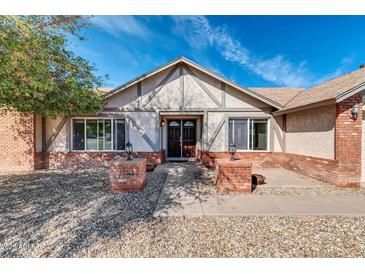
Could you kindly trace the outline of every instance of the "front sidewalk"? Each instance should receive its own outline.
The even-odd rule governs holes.
[[[312,215],[353,216],[365,216],[365,195],[333,195],[330,193],[323,195],[303,194],[305,195],[290,195],[292,194],[278,195],[268,194],[264,195],[234,194],[221,195],[210,193],[201,193],[194,177],[194,173],[199,171],[202,167],[193,163],[170,163],[165,165],[161,166],[161,171],[168,172],[168,176],[166,180],[155,209],[154,216],[244,216],[258,215],[259,216],[289,216]],[[298,181],[298,187],[294,181],[288,186],[296,188],[300,191],[310,187],[312,192],[321,186],[309,181],[303,185],[303,177],[300,176],[296,177],[292,174],[284,174],[283,177]],[[268,174],[274,174],[272,170]]]

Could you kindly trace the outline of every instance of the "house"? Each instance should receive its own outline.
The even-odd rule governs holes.
[[[228,144],[234,142],[238,150],[237,157],[251,160],[254,166],[265,167],[280,167],[339,186],[348,187],[359,186],[361,181],[365,181],[365,144],[362,108],[362,97],[365,90],[365,67],[361,68],[349,73],[307,89],[297,88],[249,88],[237,84],[183,57],[180,57],[109,91],[104,90],[105,106],[102,112],[77,117],[52,119],[33,114],[22,114],[3,109],[0,120],[1,153],[0,162],[0,170],[30,170],[45,167],[49,169],[105,166],[116,156],[124,153],[125,144],[128,140],[132,143],[135,155],[145,157],[150,161],[158,163],[168,160],[198,159],[207,165],[214,165],[214,159],[218,157],[228,157]],[[356,115],[357,106],[359,110],[358,118]]]

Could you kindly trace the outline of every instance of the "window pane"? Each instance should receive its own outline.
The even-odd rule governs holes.
[[[253,126],[253,150],[266,150],[267,148],[267,121],[265,120],[255,120]]]
[[[104,149],[107,150],[111,150],[112,148],[112,143],[111,136],[112,138],[111,131],[111,120],[109,119],[105,119],[105,136]]]
[[[73,150],[83,150],[85,149],[84,146],[85,135],[84,120],[82,119],[73,120]]]
[[[103,119],[99,119],[98,121],[99,125],[98,132],[99,148],[99,150],[103,150],[104,148],[103,149],[104,139],[104,121]]]
[[[97,120],[86,120],[86,133],[87,137],[86,148],[88,150],[97,150]]]
[[[233,142],[236,145],[237,149],[246,150],[248,149],[247,145],[247,137],[248,139],[247,133],[248,135],[247,128],[247,119],[231,119],[229,123],[229,143]]]
[[[114,133],[113,138],[114,136],[114,145],[113,143],[114,150],[124,150],[125,148],[125,125],[124,120],[120,119],[114,119],[114,125],[113,123],[114,128],[113,129]]]

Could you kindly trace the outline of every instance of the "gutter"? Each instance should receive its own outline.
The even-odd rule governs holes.
[[[336,103],[336,99],[334,98],[330,98],[332,99],[322,100],[324,101],[319,101],[309,104],[296,107],[292,108],[279,110],[272,113],[273,116],[276,116],[290,113],[297,112],[314,108],[319,107],[335,104]]]

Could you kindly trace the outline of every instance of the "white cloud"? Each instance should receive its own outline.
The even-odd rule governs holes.
[[[186,17],[174,17],[176,25],[176,29],[184,38],[192,48],[199,48],[202,50],[208,46],[213,47],[220,53],[225,60],[238,64],[261,77],[278,85],[289,86],[295,87],[308,85],[309,81],[309,74],[305,66],[305,61],[296,65],[282,55],[278,55],[271,58],[266,58],[258,57],[241,44],[229,31],[226,27],[222,26],[215,27],[211,25],[208,19],[203,16],[188,16]]]
[[[92,23],[101,29],[116,37],[120,37],[122,33],[123,34],[127,34],[135,36],[142,38],[147,38],[150,34],[149,30],[144,23],[134,16],[97,16],[92,18]]]

